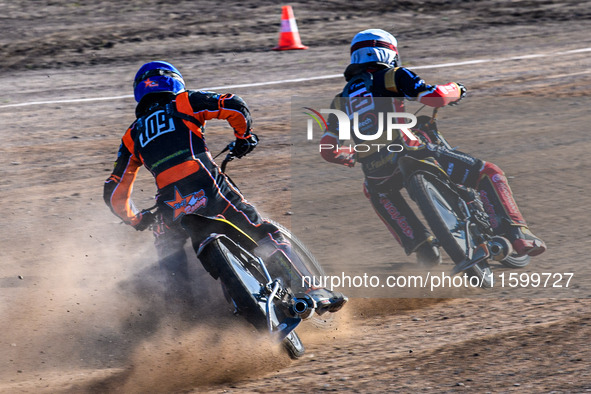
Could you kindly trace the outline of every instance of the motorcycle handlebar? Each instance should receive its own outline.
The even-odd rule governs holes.
[[[156,203],[154,206],[147,208],[141,210],[142,215],[143,214],[147,212],[153,213],[152,212],[156,210],[157,210],[158,206]]]
[[[434,133],[436,138],[440,144],[451,150],[452,150],[456,149],[452,147],[438,130],[436,126],[434,129]],[[430,121],[429,122],[430,125],[436,125],[438,112],[440,107],[434,107],[433,110]],[[426,106],[423,105],[419,110],[415,112],[415,115],[422,109]]]
[[[234,140],[224,148],[216,157],[227,151],[229,151],[228,152],[221,164],[221,170],[224,174],[227,164],[235,158],[233,152],[235,144]]]

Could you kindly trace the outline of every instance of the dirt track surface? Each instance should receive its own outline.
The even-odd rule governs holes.
[[[493,1],[359,2],[349,5],[333,1],[292,3],[306,51],[270,52],[278,37],[280,6],[272,2],[225,2],[224,9],[198,1],[180,1],[173,6],[161,1],[95,2],[0,2],[0,83],[4,90],[0,101],[0,168],[0,205],[4,214],[0,236],[0,391],[9,393],[350,391],[357,392],[477,391],[582,392],[591,390],[589,338],[591,334],[589,255],[591,188],[586,175],[591,171],[589,121],[591,3],[576,1]],[[416,70],[429,82],[461,81],[468,86],[472,100],[445,115],[446,136],[464,150],[501,166],[509,176],[519,205],[535,232],[545,239],[550,249],[522,272],[575,272],[574,287],[558,293],[547,289],[496,292],[491,298],[436,299],[362,298],[357,294],[329,326],[319,329],[305,325],[300,331],[308,354],[294,362],[231,314],[217,286],[195,263],[194,272],[200,304],[195,310],[163,302],[162,282],[156,271],[151,235],[119,224],[102,202],[102,183],[110,173],[120,137],[133,118],[134,101],[129,98],[22,105],[33,102],[130,96],[132,76],[144,61],[166,59],[178,66],[191,89],[341,74],[348,62],[348,42],[357,31],[371,27],[385,28],[396,35],[404,64],[411,67],[483,59],[498,61]],[[326,164],[324,188],[302,197],[291,171],[290,105],[292,96],[330,96],[342,88],[342,78],[327,78],[314,81],[230,88],[248,101],[263,143],[254,154],[234,164],[230,172],[248,198],[268,216],[299,229],[304,221],[308,228],[300,235],[330,272],[363,269],[392,273],[413,267],[414,259],[403,254],[383,227],[367,225],[378,230],[364,251],[364,261],[348,261],[347,256],[358,250],[336,247],[332,239],[340,213],[322,193],[332,196],[340,179],[356,181],[343,209],[351,222],[376,218],[362,194],[357,167],[347,174]],[[152,206],[153,182],[144,170],[134,190],[134,199],[140,207]],[[214,153],[230,140],[231,130],[221,122],[212,122],[207,138]],[[485,107],[487,97],[508,99],[504,106]],[[321,214],[299,211],[308,198]],[[474,118],[486,127],[466,138]],[[519,113],[520,102],[534,114],[528,117]],[[511,114],[516,125],[497,113]]]

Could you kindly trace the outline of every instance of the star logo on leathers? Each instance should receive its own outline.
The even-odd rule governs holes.
[[[207,206],[207,198],[203,189],[193,193],[183,196],[178,190],[175,185],[175,195],[173,200],[164,201],[164,203],[173,209],[174,213],[173,221],[175,221],[179,218],[187,214],[191,214],[200,208]]]

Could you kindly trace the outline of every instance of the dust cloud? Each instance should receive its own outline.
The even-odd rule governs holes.
[[[233,315],[233,308],[225,301],[219,282],[207,275],[188,244],[186,250],[189,257],[192,295],[179,294],[167,274],[158,268],[151,233],[137,233],[113,220],[109,212],[95,216],[93,220],[60,218],[48,215],[28,224],[22,223],[23,231],[29,226],[60,227],[60,233],[47,233],[44,240],[28,240],[30,248],[37,250],[28,263],[2,269],[0,275],[3,319],[0,323],[3,351],[0,355],[0,391],[27,390],[37,391],[45,387],[52,392],[166,392],[192,387],[227,382],[267,373],[287,365],[291,361],[280,345],[263,336],[241,318]],[[67,226],[60,226],[60,221],[68,221]]]

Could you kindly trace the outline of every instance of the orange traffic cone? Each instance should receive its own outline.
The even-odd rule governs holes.
[[[271,49],[276,50],[284,50],[307,49],[307,46],[302,45],[292,8],[291,6],[283,6],[282,9],[281,28],[278,46]]]

